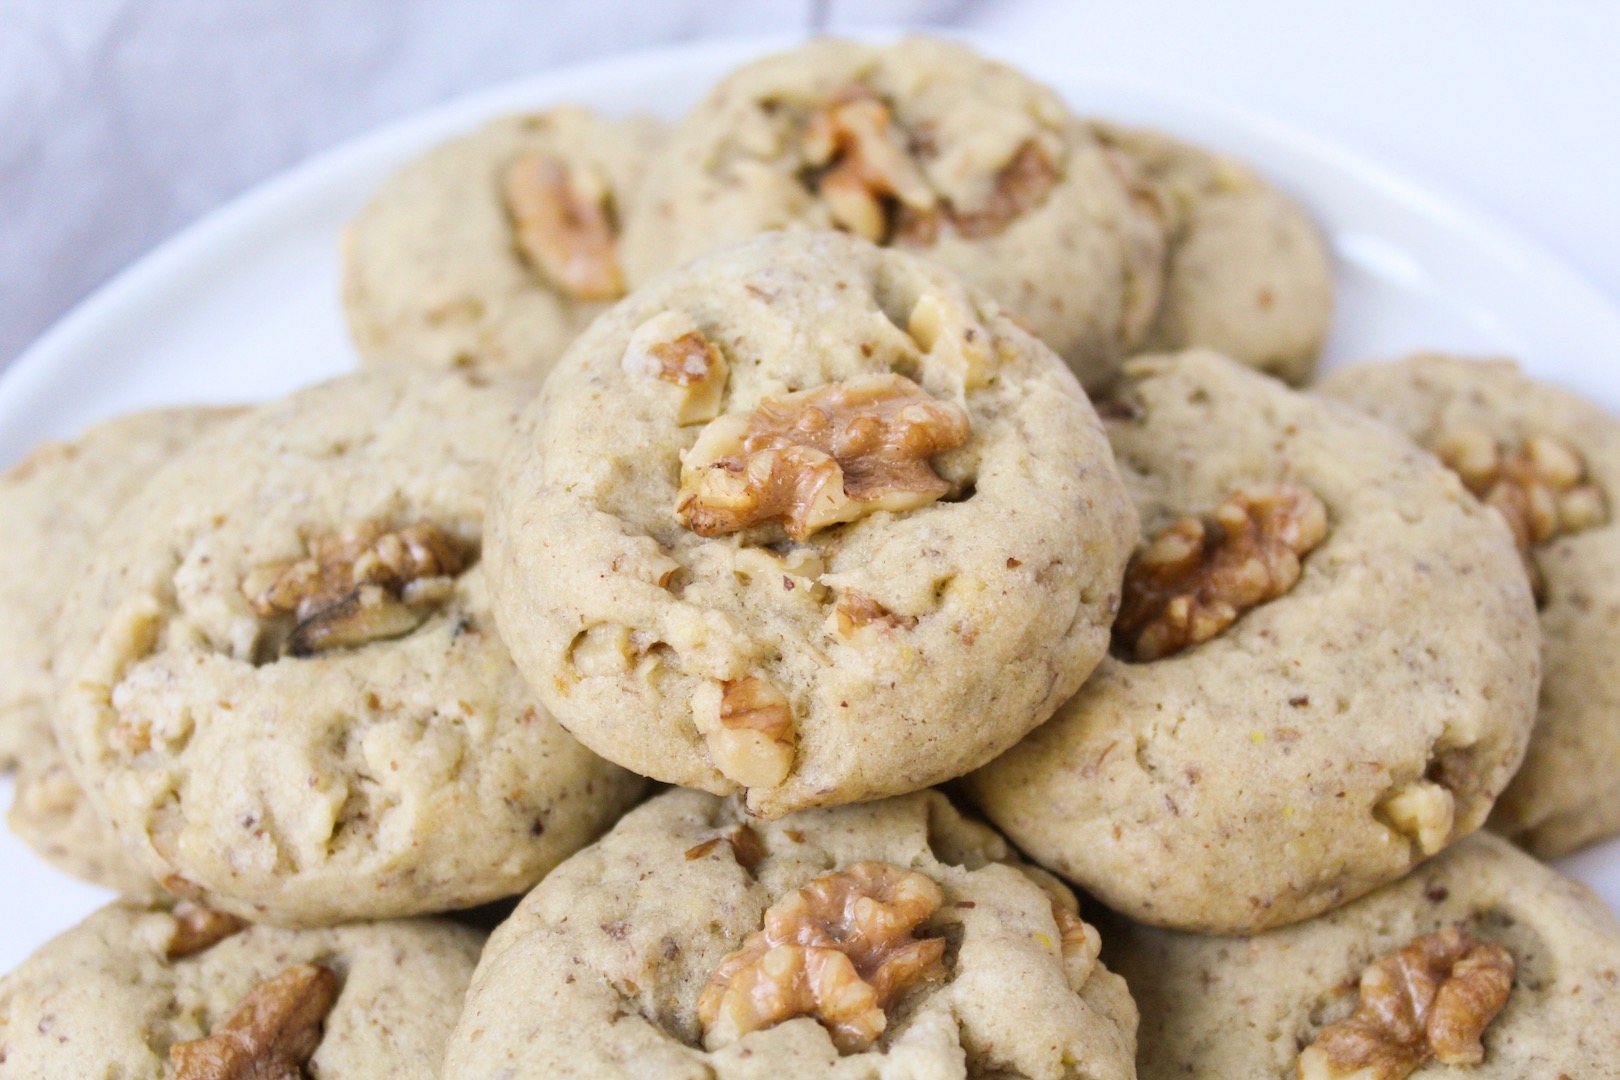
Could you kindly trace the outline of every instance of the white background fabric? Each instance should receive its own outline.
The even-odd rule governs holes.
[[[542,68],[658,43],[807,28],[817,3],[803,0],[0,0],[0,364],[6,363],[93,286],[198,216],[278,170],[353,134],[447,97]],[[822,16],[833,28],[904,22],[991,31],[1027,54],[1111,72],[1256,111],[1326,136],[1514,223],[1620,297],[1620,215],[1612,208],[1620,154],[1620,4],[1604,0],[1364,0],[1351,4],[1258,0],[822,0]]]

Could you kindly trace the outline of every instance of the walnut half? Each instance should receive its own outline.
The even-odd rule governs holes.
[[[1505,1005],[1513,985],[1515,966],[1512,956],[1500,944],[1475,942],[1465,930],[1452,926],[1421,937],[1370,965],[1361,977],[1358,1003],[1353,1014],[1326,1027],[1300,1055],[1297,1068],[1299,1080],[1400,1080],[1431,1058],[1447,1065],[1478,1064],[1484,1060],[1483,1032]]]
[[[337,974],[324,966],[306,963],[292,966],[258,985],[238,1005],[236,1009],[204,1038],[177,1043],[169,1049],[174,1080],[298,1080],[305,1076],[304,1068],[321,1042],[323,1022],[336,1001],[339,989]]]
[[[1176,520],[1133,558],[1126,572],[1120,613],[1114,625],[1115,647],[1138,662],[1159,659],[1214,638],[1249,610],[1287,593],[1300,577],[1300,559],[1326,538],[1327,510],[1313,493],[1297,486],[1240,488],[1219,505],[1209,523],[1193,515]]]
[[[299,656],[400,636],[418,627],[448,592],[451,580],[469,561],[460,540],[429,522],[394,530],[380,522],[368,520],[309,542],[307,558],[257,567],[242,581],[242,590],[256,614],[268,619],[291,616],[296,622],[281,648],[286,655]]]
[[[886,1013],[913,984],[945,977],[943,938],[917,938],[914,931],[944,903],[940,886],[925,875],[881,862],[863,862],[823,875],[773,904],[765,912],[763,929],[747,937],[742,948],[724,959],[699,997],[698,1012],[708,1050],[729,1046],[749,1033],[801,1016],[812,1016],[825,1026],[842,1054],[868,1049],[887,1027]]]
[[[913,381],[896,374],[874,374],[832,383],[809,392],[764,400],[752,413],[722,415],[706,427],[684,459],[675,515],[701,537],[725,535],[770,522],[781,522],[790,538],[801,541],[817,530],[880,510],[898,512],[918,508],[947,494],[952,486],[931,467],[930,458],[967,442],[971,426],[965,411],[953,403],[935,399]]]
[[[797,727],[790,703],[777,687],[760,674],[707,685],[693,697],[694,721],[705,738],[710,757],[718,771],[730,780],[744,787],[773,787],[782,783],[791,771],[797,744]]]
[[[569,297],[579,300],[609,300],[621,296],[625,288],[616,253],[617,230],[611,211],[611,195],[606,185],[585,170],[575,169],[559,157],[532,150],[516,157],[507,168],[502,181],[506,204],[515,229],[516,246],[533,268]]]

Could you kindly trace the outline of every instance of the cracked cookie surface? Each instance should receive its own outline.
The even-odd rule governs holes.
[[[1126,978],[1142,1011],[1140,1073],[1144,1080],[1295,1080],[1302,1050],[1319,1043],[1324,1030],[1347,1019],[1368,991],[1367,968],[1430,935],[1463,935],[1478,948],[1505,953],[1512,961],[1511,987],[1499,1012],[1492,1013],[1502,985],[1480,1007],[1470,1028],[1483,1022],[1483,1061],[1449,1066],[1436,1059],[1418,1065],[1411,1077],[1481,1080],[1609,1075],[1620,1050],[1620,926],[1595,893],[1521,854],[1502,839],[1483,832],[1463,840],[1404,878],[1329,914],[1250,938],[1205,937],[1138,926],[1106,927],[1104,955]]]
[[[1110,906],[1144,922],[1212,932],[1249,932],[1310,917],[1402,875],[1424,857],[1479,827],[1517,766],[1529,736],[1540,669],[1535,609],[1508,531],[1430,457],[1403,437],[1341,405],[1305,395],[1207,350],[1132,361],[1119,397],[1101,406],[1122,473],[1137,502],[1147,538],[1189,515],[1208,515],[1240,489],[1279,484],[1311,493],[1326,511],[1325,534],[1297,560],[1297,581],[1181,651],[1142,663],[1110,655],[1079,693],[1015,749],[967,779],[968,790],[989,817],[1033,859],[1083,885]]]
[[[80,578],[109,520],[152,474],[201,435],[239,413],[229,408],[174,408],[134,414],[98,424],[74,440],[40,446],[0,480],[0,520],[6,521],[10,550],[0,567],[0,612],[9,628],[6,647],[0,651],[0,762],[16,767],[14,799],[7,818],[10,829],[57,868],[121,892],[138,893],[152,888],[151,876],[135,864],[86,800],[57,747],[51,719],[54,710],[51,665],[52,630],[63,599]]]
[[[1620,552],[1620,419],[1567,391],[1525,376],[1509,361],[1470,360],[1431,354],[1346,368],[1325,379],[1320,390],[1366,410],[1457,465],[1462,442],[1484,440],[1496,460],[1550,441],[1574,478],[1560,498],[1562,521],[1527,536],[1527,559],[1541,586],[1540,616],[1544,673],[1536,727],[1525,762],[1498,804],[1491,825],[1543,858],[1555,857],[1620,830],[1620,703]],[[1475,484],[1488,502],[1503,495]],[[1533,492],[1532,504],[1547,498],[1547,492]],[[1582,512],[1572,521],[1572,502]]]
[[[446,1059],[447,1078],[609,1077],[627,1073],[707,1080],[838,1078],[849,1080],[1016,1075],[1063,1080],[1133,1078],[1136,1014],[1123,982],[1095,961],[1099,942],[1066,888],[1044,873],[1018,864],[999,835],[959,814],[939,792],[801,813],[768,825],[749,817],[736,800],[674,790],[633,811],[608,835],[555,870],[492,935]],[[834,991],[796,1001],[779,993],[794,988]],[[867,978],[878,986],[876,1014],[864,990]]]
[[[399,368],[341,378],[262,407],[195,445],[152,479],[139,502],[119,515],[64,612],[56,667],[63,684],[57,734],[96,804],[153,876],[175,891],[257,920],[309,925],[463,907],[521,891],[600,831],[640,791],[640,781],[588,752],[553,722],[527,688],[495,634],[478,540],[498,452],[531,385]],[[285,612],[261,602],[269,583],[290,604],[289,589],[312,602]]]
[[[329,1080],[435,1079],[484,936],[444,920],[405,920],[296,931],[263,926],[187,927],[199,912],[170,900],[146,904],[121,900],[47,943],[0,982],[0,1075],[24,1077],[83,1077],[164,1080],[234,1076],[286,1076],[271,1063],[289,1061]],[[183,1044],[192,1044],[192,1058],[211,1031],[216,1031],[254,995],[260,1008],[234,1025],[240,1036],[232,1071],[186,1071]],[[275,1046],[267,1022],[283,1019],[305,1026],[292,1046]],[[272,980],[288,972],[323,972],[324,988]],[[295,1051],[278,1059],[264,1050]],[[266,1001],[278,989],[288,1001]],[[266,1071],[243,1070],[251,1062]]]
[[[629,198],[641,175],[644,161],[663,138],[662,127],[648,118],[608,120],[579,107],[561,107],[543,113],[506,117],[429,152],[391,177],[344,234],[343,298],[351,332],[365,364],[403,362],[442,368],[459,367],[541,378],[575,335],[623,291],[617,247]]]
[[[1136,521],[1092,408],[1063,364],[986,297],[924,261],[835,233],[774,233],[709,257],[635,293],[580,338],[529,410],[507,457],[485,540],[498,618],[513,655],[553,714],[597,752],[645,775],[723,795],[746,787],[749,809],[764,816],[917,790],[972,770],[1012,744],[1074,691],[1103,654]],[[689,323],[725,358],[726,387],[686,423],[699,383],[670,382],[642,360],[648,336],[685,334]]]
[[[748,65],[728,76],[675,128],[640,189],[624,238],[625,266],[633,286],[706,252],[766,230],[840,228],[925,255],[990,293],[1065,358],[1088,387],[1108,382],[1121,356],[1140,345],[1158,301],[1164,246],[1157,219],[1137,206],[1097,140],[1050,89],[957,43],[910,37],[887,47],[826,38]]]

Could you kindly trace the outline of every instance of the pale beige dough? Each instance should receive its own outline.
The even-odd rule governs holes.
[[[564,864],[531,893],[491,938],[445,1061],[447,1080],[657,1077],[667,1080],[926,1080],[974,1077],[1111,1080],[1134,1077],[1136,1012],[1121,980],[1095,961],[1094,944],[1063,957],[1053,903],[1072,908],[1072,896],[1051,878],[1033,879],[997,834],[957,813],[937,791],[860,806],[808,811],[768,826],[751,820],[736,800],[674,790],[631,813],[604,839]],[[912,986],[888,1012],[886,1029],[871,1050],[840,1054],[823,1025],[809,1015],[786,1020],[712,1052],[705,1051],[697,1001],[712,972],[760,926],[767,906],[825,873],[863,861],[884,862],[931,877],[943,891],[944,903],[920,931],[946,938],[945,979]],[[750,872],[724,840],[741,824],[752,829],[764,853]]]
[[[169,1080],[169,1050],[175,1043],[203,1038],[260,983],[299,963],[317,963],[335,971],[342,983],[309,1066],[309,1075],[329,1080],[435,1080],[483,940],[479,932],[444,921],[420,920],[354,924],[334,929],[297,931],[252,926],[190,956],[171,960],[166,956],[177,926],[168,901],[145,904],[127,900],[110,905],[48,943],[0,982],[0,1077],[93,1080]]]
[[[1043,198],[994,235],[970,237],[946,223],[933,243],[907,244],[996,297],[1067,360],[1088,388],[1108,383],[1121,355],[1140,345],[1158,302],[1163,266],[1163,240],[1157,219],[1134,202],[1119,171],[1096,139],[1052,90],[959,44],[915,36],[885,47],[825,38],[747,65],[724,79],[676,128],[642,184],[624,233],[624,261],[633,286],[708,251],[765,230],[832,228],[827,204],[812,187],[802,139],[813,112],[842,91],[858,84],[880,96],[905,134],[927,185],[960,212],[977,212],[989,204],[997,173],[1028,143],[1039,145],[1056,165],[1058,179]]]
[[[566,727],[597,752],[647,776],[724,795],[746,785],[749,810],[764,816],[917,790],[974,769],[1011,745],[1076,689],[1104,652],[1136,523],[1094,411],[1063,363],[987,298],[926,261],[835,233],[772,233],[702,260],[637,292],[598,322],[572,347],[524,418],[504,466],[485,542],[502,634],[540,697]],[[685,526],[675,513],[682,458],[707,426],[677,422],[686,394],[626,359],[635,333],[671,312],[692,320],[730,365],[720,412],[748,415],[764,400],[874,373],[904,372],[933,397],[964,409],[971,429],[964,444],[932,459],[950,489],[938,501],[900,512],[878,511],[791,543],[777,524],[706,539]],[[718,768],[699,718],[722,684],[758,676],[788,699],[796,741],[789,773],[777,782],[756,783]],[[875,600],[900,623],[840,634],[835,609],[854,592]],[[906,329],[919,305],[935,314],[936,333],[913,337]]]
[[[1327,242],[1304,208],[1245,164],[1153,131],[1100,123],[1093,126],[1101,141],[1121,156],[1136,191],[1157,213],[1169,244],[1162,297],[1145,345],[1156,352],[1203,346],[1298,385],[1310,379],[1331,325],[1334,302],[1333,266]]]
[[[14,800],[7,819],[12,831],[59,869],[122,892],[151,890],[151,876],[137,866],[87,802],[58,751],[52,725],[51,637],[63,597],[81,577],[107,523],[121,506],[136,495],[149,476],[197,438],[240,412],[230,408],[173,408],[133,414],[101,423],[71,441],[41,445],[0,480],[0,519],[6,522],[10,555],[0,563],[0,617],[9,629],[0,656],[0,759],[16,769]]]
[[[1215,638],[1163,659],[1138,664],[1111,656],[1051,721],[965,783],[992,821],[1035,860],[1139,921],[1207,932],[1245,933],[1308,918],[1403,875],[1426,856],[1479,827],[1520,761],[1532,724],[1540,667],[1534,604],[1506,526],[1464,491],[1455,476],[1400,435],[1340,404],[1311,397],[1206,350],[1132,361],[1119,398],[1104,410],[1116,455],[1150,537],[1184,514],[1208,514],[1239,486],[1285,484],[1304,486],[1325,504],[1329,526],[1290,592],[1250,610]]]
[[[365,364],[402,362],[441,368],[461,367],[541,378],[564,348],[609,302],[575,299],[540,272],[521,254],[503,188],[506,169],[523,153],[534,151],[566,161],[579,188],[604,192],[609,214],[619,227],[645,162],[664,137],[661,126],[649,118],[607,120],[581,108],[567,106],[536,114],[505,117],[431,151],[390,178],[345,233],[343,251],[343,301],[353,339]]]
[[[396,368],[337,379],[267,405],[202,439],[158,474],[106,530],[101,550],[68,601],[60,628],[56,670],[63,684],[57,736],[92,799],[147,870],[172,890],[256,920],[303,925],[448,910],[522,891],[608,825],[641,789],[640,781],[587,752],[547,717],[495,635],[478,542],[497,455],[532,385]],[[472,559],[419,626],[401,636],[301,657],[278,654],[276,625],[254,613],[244,586],[263,567],[304,557],[309,542],[368,520],[398,528],[428,523],[457,538]]]
[[[1583,458],[1588,477],[1604,495],[1608,519],[1599,526],[1560,536],[1534,550],[1533,557],[1546,586],[1540,614],[1545,671],[1536,726],[1524,764],[1496,808],[1491,825],[1542,858],[1551,858],[1620,831],[1620,608],[1620,423],[1619,419],[1573,393],[1526,376],[1510,361],[1469,360],[1428,354],[1389,363],[1362,363],[1335,373],[1321,384],[1321,391],[1369,411],[1428,448],[1442,432],[1466,427],[1486,432],[1511,447],[1531,436],[1552,436]]]
[[[1293,1080],[1298,1054],[1328,1025],[1356,1007],[1356,984],[1367,965],[1425,935],[1459,924],[1477,940],[1502,945],[1513,955],[1517,979],[1504,1007],[1484,1032],[1485,1060],[1474,1066],[1423,1065],[1410,1075],[1418,1080],[1515,1080],[1612,1077],[1620,1057],[1620,924],[1588,888],[1562,877],[1487,833],[1468,838],[1404,878],[1328,915],[1249,939],[1205,937],[1141,927],[1120,927],[1105,937],[1105,955],[1124,975],[1142,1011],[1140,1074],[1145,1080]]]

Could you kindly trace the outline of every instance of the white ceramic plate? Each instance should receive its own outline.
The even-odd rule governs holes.
[[[542,75],[425,112],[321,155],[213,213],[144,258],[66,317],[0,378],[0,468],[43,438],[70,436],[91,422],[132,409],[163,404],[267,399],[355,366],[339,309],[337,243],[340,230],[393,169],[427,148],[498,113],[576,100],[616,114],[640,109],[675,116],[732,67],[784,41],[722,42],[646,53]],[[1331,236],[1338,261],[1340,304],[1328,362],[1427,347],[1512,354],[1537,374],[1569,385],[1620,411],[1620,311],[1563,265],[1497,223],[1417,188],[1332,145],[1255,116],[1092,73],[1031,66],[1031,73],[1058,87],[1078,110],[1165,129],[1249,159],[1308,205]],[[53,872],[6,833],[0,841],[0,971],[8,970],[52,934],[75,923],[107,895]],[[1563,868],[1594,885],[1620,911],[1620,841],[1567,860]],[[1017,61],[1017,49],[977,40],[983,50]]]

